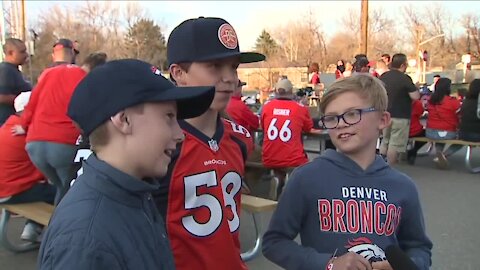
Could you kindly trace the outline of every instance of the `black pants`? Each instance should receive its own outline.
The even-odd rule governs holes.
[[[427,143],[425,142],[423,142],[415,141],[413,146],[412,149],[408,150],[407,153],[407,159],[410,158],[415,158],[419,149]],[[421,132],[410,137],[410,138],[415,137],[424,137],[425,135],[425,130],[422,130]]]

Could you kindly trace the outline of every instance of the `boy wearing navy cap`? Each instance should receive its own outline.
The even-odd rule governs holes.
[[[179,86],[192,86],[215,85],[216,90],[214,99],[209,109],[201,115],[179,122],[186,136],[184,142],[178,145],[166,178],[161,181],[161,187],[155,197],[158,208],[167,221],[167,230],[171,243],[177,269],[207,269],[211,270],[220,269],[241,270],[247,268],[240,256],[239,227],[241,189],[245,160],[253,147],[251,135],[246,128],[221,118],[218,113],[225,109],[238,83],[237,69],[240,63],[250,63],[264,60],[266,56],[256,53],[240,53],[236,32],[228,22],[220,18],[200,18],[185,20],[172,31],[167,44],[167,53],[171,76]]]
[[[175,269],[169,243],[164,229],[165,225],[152,200],[151,191],[158,189],[158,183],[149,177],[160,177],[165,175],[177,143],[183,141],[183,135],[176,118],[188,118],[198,116],[208,108],[214,96],[214,87],[193,87],[180,89],[164,78],[156,67],[139,60],[128,59],[113,61],[93,70],[76,88],[69,105],[68,114],[90,140],[93,153],[84,163],[83,172],[55,210],[41,245],[38,262],[38,269]]]

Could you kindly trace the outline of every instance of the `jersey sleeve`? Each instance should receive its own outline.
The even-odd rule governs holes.
[[[241,150],[244,162],[245,161],[246,161],[248,156],[252,153],[254,149],[253,138],[253,134],[252,134],[244,127],[235,123],[232,121],[224,119],[224,123],[225,129],[229,132],[232,139],[234,141],[238,144]]]

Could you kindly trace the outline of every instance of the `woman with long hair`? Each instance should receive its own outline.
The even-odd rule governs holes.
[[[447,78],[440,78],[435,85],[435,90],[427,104],[428,115],[427,122],[426,137],[437,140],[457,139],[457,131],[459,123],[460,102],[454,97],[450,97],[451,89],[451,80]],[[436,157],[434,160],[439,168],[444,169],[448,168],[448,163],[446,156],[450,155],[463,147],[460,145],[452,145],[444,151],[445,144],[441,143],[435,143],[436,153]]]
[[[480,142],[480,119],[477,115],[479,95],[480,89],[480,79],[474,79],[470,84],[469,89],[462,104],[461,109],[461,119],[459,127],[459,138],[462,140],[476,142]]]
[[[319,65],[317,62],[314,62],[310,64],[308,72],[309,72],[309,83],[313,84],[314,85],[320,84],[320,80]]]

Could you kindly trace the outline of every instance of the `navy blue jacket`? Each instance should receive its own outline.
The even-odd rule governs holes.
[[[166,236],[165,225],[154,204],[150,193],[158,188],[158,183],[151,184],[128,175],[99,160],[95,155],[91,155],[84,163],[82,174],[62,200],[55,211],[42,241],[38,261],[38,269],[67,269],[72,270],[79,269],[150,269],[154,270],[165,269],[174,269],[174,264],[169,242]]]

